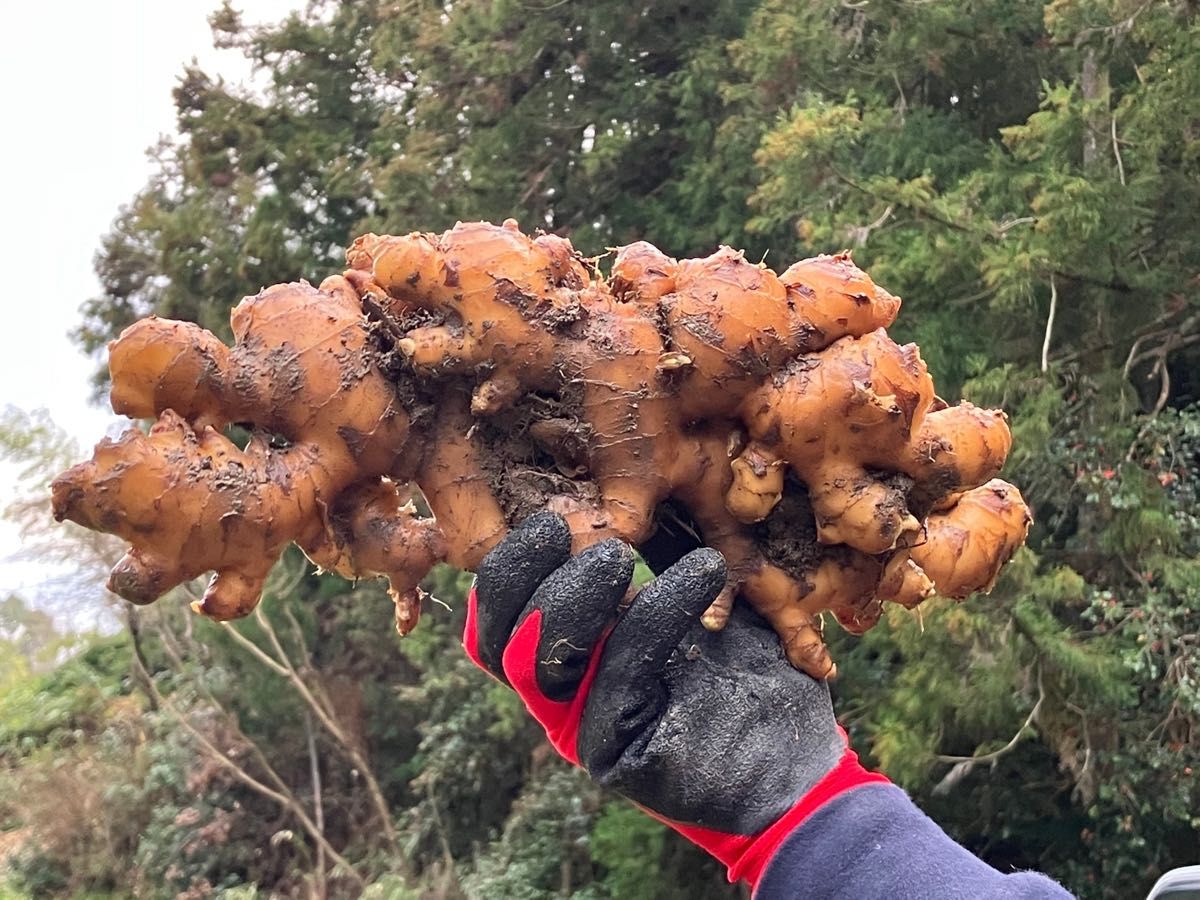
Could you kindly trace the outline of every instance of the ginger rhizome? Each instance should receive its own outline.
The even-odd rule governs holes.
[[[363,236],[347,251],[349,269],[314,288],[304,283],[275,286],[244,300],[232,312],[234,348],[194,325],[153,318],[132,325],[110,347],[113,408],[135,418],[158,418],[151,430],[100,443],[93,458],[54,482],[54,515],[122,536],[133,546],[111,575],[111,590],[134,602],[147,603],[185,580],[214,571],[198,611],[221,620],[246,614],[256,604],[272,562],[293,541],[319,566],[349,577],[387,576],[403,632],[417,623],[420,579],[440,560],[469,570],[522,517],[548,507],[567,518],[578,549],[613,536],[637,545],[681,519],[727,558],[730,584],[703,620],[719,629],[739,593],[775,626],[793,663],[819,678],[835,671],[819,630],[824,609],[855,633],[873,626],[886,599],[911,608],[934,593],[958,599],[991,586],[999,569],[1026,537],[1030,515],[1016,488],[996,478],[1011,444],[1003,413],[940,401],[915,345],[898,346],[885,334],[901,305],[842,254],[800,261],[780,275],[726,247],[703,259],[676,261],[643,242],[620,249],[606,280],[561,237],[524,235],[511,222],[461,224],[442,235]],[[225,437],[231,423],[254,435],[243,449]],[[421,515],[410,499],[418,491],[432,515]]]

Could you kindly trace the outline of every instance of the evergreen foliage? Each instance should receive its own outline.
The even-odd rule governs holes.
[[[703,254],[724,241],[775,264],[848,247],[878,281],[905,298],[897,334],[917,341],[945,392],[1009,410],[1017,443],[1007,473],[1036,508],[1033,536],[990,597],[898,610],[860,640],[830,631],[843,674],[834,687],[840,716],[861,752],[905,787],[949,832],[996,867],[1044,869],[1083,897],[1137,897],[1168,867],[1196,862],[1200,835],[1200,381],[1200,13],[1187,0],[871,0],[692,0],[641,4],[320,0],[281,23],[248,29],[228,4],[212,16],[216,42],[242,51],[271,77],[266,92],[252,95],[189,67],[175,88],[179,135],[157,147],[158,174],[119,215],[97,258],[104,293],[87,303],[77,338],[89,353],[148,312],[193,320],[224,334],[230,304],[268,283],[337,271],[342,247],[359,231],[439,230],[459,219],[510,217],[566,235],[589,254],[645,236],[673,254]],[[383,591],[304,574],[291,559],[266,613],[231,630],[189,620],[168,602],[129,618],[130,634],[103,642],[49,674],[32,674],[1,609],[0,820],[24,849],[8,859],[14,885],[32,895],[207,896],[222,889],[383,897],[734,897],[713,866],[661,827],[553,760],[511,695],[470,666],[456,645],[465,579],[440,570],[423,627],[402,643],[390,631]],[[245,773],[270,786],[274,774],[354,870],[336,866],[291,810],[214,761],[201,739],[219,744]],[[339,738],[287,678],[246,648],[293,660],[300,678],[335,709]],[[41,815],[25,797],[75,789],[92,818]],[[392,826],[384,828],[369,783],[377,784]]]

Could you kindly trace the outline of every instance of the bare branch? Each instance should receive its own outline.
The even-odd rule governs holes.
[[[322,690],[318,689],[321,699],[314,695],[314,691],[296,669],[285,651],[269,618],[261,605],[255,609],[256,620],[263,629],[275,651],[277,661],[284,667],[287,678],[323,726],[337,741],[344,750],[358,773],[362,776],[368,793],[381,823],[385,838],[392,850],[398,852],[398,840],[392,823],[390,811],[378,782],[365,756],[355,740],[345,732],[338,721],[332,704]]]
[[[1149,415],[1155,416],[1165,407],[1169,398],[1171,382],[1169,371],[1168,360],[1172,353],[1200,342],[1200,315],[1194,315],[1175,325],[1166,325],[1158,330],[1146,333],[1138,337],[1131,347],[1123,369],[1123,377],[1129,378],[1134,367],[1139,363],[1149,361],[1153,363],[1146,377],[1147,381],[1158,377],[1160,385],[1159,392]]]
[[[1082,29],[1074,36],[1073,43],[1077,48],[1094,35],[1101,35],[1112,38],[1116,44],[1131,31],[1136,21],[1147,9],[1153,5],[1154,0],[1147,0],[1135,9],[1132,13],[1124,19],[1107,26],[1095,26]]]
[[[311,666],[311,655],[304,638],[303,631],[290,608],[285,606],[284,609],[284,614],[287,619],[292,630],[293,636],[300,650],[302,657],[302,664],[307,667]]]
[[[995,230],[997,235],[1002,236],[1006,234],[1009,230],[1020,225],[1031,224],[1036,222],[1037,218],[1033,216],[1025,216],[1012,219],[1004,222],[997,226]]]
[[[1040,663],[1037,670],[1038,698],[1030,712],[1021,726],[1006,745],[999,749],[982,755],[969,757],[948,755],[939,755],[935,756],[936,761],[956,764],[933,789],[934,795],[945,795],[977,766],[984,764],[994,764],[1001,758],[1011,752],[1017,747],[1031,725],[1036,721],[1045,698],[1042,670]]]
[[[1123,187],[1126,186],[1126,178],[1121,153],[1120,153],[1115,116],[1111,117],[1111,139],[1114,156],[1117,166],[1120,183]]]
[[[139,685],[153,712],[158,710],[157,692],[148,672],[148,668],[141,640],[141,620],[138,607],[128,602],[125,606],[127,628],[130,635],[134,658],[134,682]]]
[[[898,99],[896,107],[901,123],[905,122],[908,107],[907,100],[903,87],[897,74],[893,72],[893,80],[898,92]]]
[[[324,816],[322,786],[314,732],[313,732],[311,715],[306,711],[303,718],[310,765],[310,780],[313,797],[313,815],[317,829],[324,835]],[[318,897],[322,900],[326,897],[327,891],[325,880],[325,858],[324,847],[318,843],[318,854],[314,874]]]
[[[309,817],[299,802],[274,771],[268,767],[268,771],[280,789],[276,790],[255,778],[190,722],[188,718],[171,700],[160,693],[138,658],[134,656],[134,664],[141,669],[141,674],[149,685],[158,706],[170,713],[173,719],[189,733],[212,759],[228,771],[237,780],[263,796],[274,801],[294,815],[317,844],[361,888],[366,886],[365,882],[350,863],[328,842],[323,833]]]
[[[289,673],[288,669],[239,632],[232,622],[226,621],[221,623],[223,627],[235,641],[273,671],[282,676],[287,677]]]
[[[873,232],[883,226],[892,215],[894,210],[894,205],[889,204],[881,215],[873,222],[864,226],[851,226],[846,228],[847,238],[855,247],[863,247]]]
[[[1052,273],[1050,277],[1051,296],[1042,349],[1041,360],[1041,369],[1043,373],[1048,371],[1049,361],[1049,352],[1056,313],[1058,295],[1056,281]]]
[[[287,653],[284,649],[272,624],[265,611],[264,605],[260,603],[254,610],[255,618],[268,638],[275,652],[275,658],[285,669],[289,676],[297,674]]]
[[[1065,707],[1080,717],[1084,744],[1084,761],[1082,766],[1075,775],[1076,784],[1073,793],[1077,794],[1085,803],[1091,803],[1095,798],[1095,791],[1093,767],[1094,755],[1090,732],[1088,717],[1086,711],[1075,704],[1068,702]]]
[[[1150,413],[1151,417],[1157,416],[1165,406],[1169,396],[1171,382],[1165,354],[1157,360],[1148,378],[1158,374],[1160,379],[1160,392]]]

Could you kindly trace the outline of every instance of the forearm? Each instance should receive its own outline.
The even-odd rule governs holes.
[[[755,900],[818,900],[822,898],[953,900],[982,900],[986,898],[1010,898],[1018,900],[1065,900],[1072,896],[1051,879],[1033,872],[1003,874],[981,861],[954,841],[916,807],[902,790],[890,784],[868,784],[848,791],[824,805],[792,832],[772,857],[755,892]]]

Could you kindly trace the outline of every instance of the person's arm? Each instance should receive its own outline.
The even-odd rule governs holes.
[[[1011,898],[1015,900],[1058,900],[1070,896],[1060,885],[1040,873],[1028,872],[1003,874],[983,862],[947,836],[937,824],[918,809],[901,789],[888,782],[864,787],[832,798],[789,834],[772,857],[758,883],[755,897],[759,900],[830,900],[834,898],[921,898],[929,900],[982,900],[986,898]]]
[[[1001,875],[951,840],[883,776],[863,769],[835,721],[827,686],[794,669],[785,659],[776,634],[753,612],[739,606],[723,632],[707,632],[697,620],[725,584],[724,560],[709,548],[688,553],[639,592],[627,610],[617,614],[633,573],[633,551],[619,541],[606,541],[572,557],[570,533],[561,517],[539,513],[511,533],[482,563],[469,599],[464,644],[472,660],[518,693],[560,754],[696,843],[727,866],[730,879],[749,882],[761,900],[780,898],[1067,898],[1066,891],[1042,875]]]

